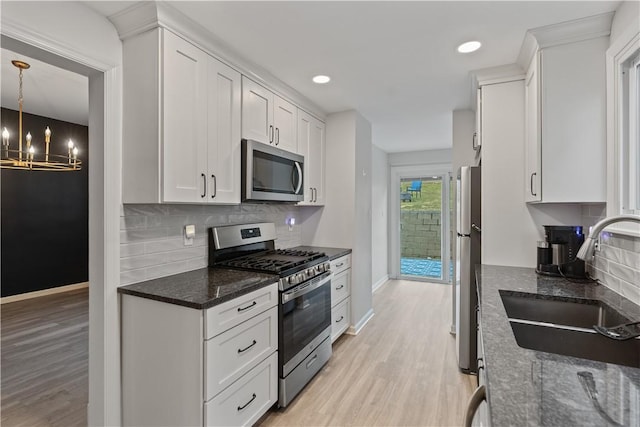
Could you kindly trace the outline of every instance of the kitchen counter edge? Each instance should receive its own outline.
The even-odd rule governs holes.
[[[280,278],[276,275],[221,268],[205,268],[118,287],[119,294],[136,296],[195,309],[207,309],[277,282]]]

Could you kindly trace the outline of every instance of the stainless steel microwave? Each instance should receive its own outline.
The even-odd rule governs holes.
[[[304,156],[256,141],[242,139],[242,166],[241,171],[242,201],[293,202],[303,201],[304,197],[303,184]]]

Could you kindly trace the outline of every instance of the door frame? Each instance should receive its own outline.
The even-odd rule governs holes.
[[[450,254],[451,243],[449,234],[450,226],[449,196],[450,192],[449,188],[451,173],[451,164],[426,164],[422,165],[400,166],[390,166],[389,192],[390,232],[390,241],[389,264],[390,277],[394,279],[421,281],[439,283],[449,283],[451,278],[449,277],[449,258],[442,256],[443,279],[425,278],[414,276],[403,276],[400,272],[400,261],[401,257],[400,244],[400,212],[401,208],[400,199],[400,179],[406,178],[441,175],[443,179],[441,226],[441,248],[442,254]],[[444,185],[445,177],[448,182]]]
[[[89,384],[88,425],[121,425],[120,337],[119,307],[117,290],[120,282],[119,222],[121,206],[121,164],[122,124],[121,119],[122,69],[120,65],[107,63],[11,21],[3,19],[1,33],[2,47],[56,66],[88,77],[89,95],[89,287],[89,355],[88,368]]]

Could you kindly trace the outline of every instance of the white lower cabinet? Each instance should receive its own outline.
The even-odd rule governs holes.
[[[206,375],[205,394],[207,401],[240,378],[247,370],[276,351],[278,343],[277,327],[278,315],[276,306],[267,311],[205,342],[205,367]]]
[[[332,343],[349,328],[350,320],[350,297],[348,297],[342,301],[332,308],[331,314],[332,328],[331,337]]]
[[[272,355],[257,365],[229,387],[205,404],[205,426],[240,426],[251,425],[257,421],[277,400],[278,387],[277,380],[277,352]]]
[[[331,338],[332,343],[350,327],[350,295],[351,273],[351,255],[349,254],[331,261],[331,269],[332,273],[331,282],[331,303],[332,307],[331,314],[332,323]]]
[[[122,295],[122,396],[123,426],[171,425],[176,426],[241,426],[254,424],[277,400],[278,292],[276,283],[203,311],[130,295]]]

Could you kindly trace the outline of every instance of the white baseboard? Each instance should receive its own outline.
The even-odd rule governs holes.
[[[355,326],[350,326],[348,330],[347,329],[346,334],[353,335],[357,335],[368,322],[374,316],[374,312],[371,308],[357,323]]]
[[[89,282],[83,282],[81,283],[73,284],[37,291],[36,291],[0,298],[0,304],[8,303],[30,299],[38,297],[71,291],[86,288],[89,286]]]
[[[389,275],[387,274],[380,278],[377,282],[373,284],[372,288],[372,292],[374,292],[375,293],[377,291],[385,284],[389,281]]]

